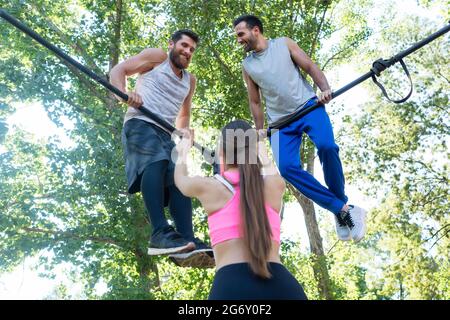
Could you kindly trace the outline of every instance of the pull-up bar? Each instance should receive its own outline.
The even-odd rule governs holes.
[[[450,30],[450,23],[446,26],[410,47],[387,60],[383,59],[379,59],[374,62],[370,71],[348,84],[334,92],[332,92],[332,100],[357,85],[370,78],[378,85],[387,99],[395,103],[401,103],[406,101],[410,96],[412,92],[412,82],[405,64],[402,59],[408,55],[416,51]],[[380,75],[381,72],[398,62],[400,62],[405,72],[409,79],[411,85],[411,89],[407,96],[399,100],[392,100],[388,97],[384,87],[375,78]],[[272,127],[269,129],[280,129],[301,118],[308,113],[322,105],[321,103],[317,102],[315,104],[300,110],[300,111],[283,122]]]
[[[128,95],[124,93],[116,87],[112,85],[107,81],[65,53],[60,49],[47,41],[34,31],[9,14],[4,9],[0,9],[0,16],[8,22],[50,50],[62,59],[66,61],[76,68],[101,85],[125,101],[128,101]],[[137,109],[168,131],[171,133],[175,133],[181,137],[182,135],[178,130],[169,123],[148,109],[144,105],[140,105]],[[211,165],[214,161],[215,152],[208,149],[194,142],[194,146],[205,156],[207,163],[208,161]]]

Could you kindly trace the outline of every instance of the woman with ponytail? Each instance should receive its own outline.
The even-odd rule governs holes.
[[[259,142],[258,134],[246,121],[238,120],[230,123],[222,129],[218,151],[222,173],[211,178],[188,176],[186,164],[187,156],[192,144],[192,138],[188,131],[183,132],[184,136],[177,146],[178,158],[175,169],[175,184],[185,196],[198,198],[208,215],[209,231],[216,264],[216,272],[209,298],[213,300],[244,299],[306,299],[306,295],[298,282],[281,263],[279,253],[281,219],[279,215],[282,205],[282,198],[286,184],[268,157],[264,142]]]

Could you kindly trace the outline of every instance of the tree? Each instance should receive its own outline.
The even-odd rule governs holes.
[[[126,195],[120,141],[120,130],[123,112],[111,95],[93,83],[77,70],[59,59],[11,27],[2,28],[1,45],[12,50],[1,50],[5,63],[0,67],[2,115],[6,116],[14,111],[14,101],[41,101],[52,121],[61,126],[64,119],[69,119],[75,128],[67,132],[76,145],[71,149],[63,148],[57,141],[33,143],[21,133],[9,136],[4,144],[7,150],[2,156],[3,171],[2,188],[8,191],[3,194],[0,202],[6,213],[1,224],[5,241],[2,248],[3,268],[8,269],[17,264],[19,256],[33,254],[43,249],[55,252],[55,258],[46,261],[50,273],[53,265],[62,261],[68,261],[82,268],[88,294],[101,278],[109,284],[109,290],[105,297],[150,297],[151,290],[160,288],[161,283],[157,266],[160,261],[150,259],[146,253],[149,226],[144,209],[138,197]],[[253,11],[272,23],[268,36],[287,34],[301,43],[303,48],[314,58],[320,46],[320,39],[329,35],[334,28],[327,17],[331,3],[310,1],[279,3],[228,1],[217,3],[201,1],[172,1],[167,3],[136,1],[131,4],[121,1],[102,1],[50,2],[43,0],[17,3],[1,2],[4,8],[100,75],[105,75],[118,61],[149,46],[164,47],[169,34],[176,28],[190,27],[203,36],[203,44],[195,58],[192,69],[199,79],[195,102],[203,108],[194,108],[193,117],[200,126],[218,128],[233,118],[250,118],[245,91],[240,73],[241,52],[235,49],[234,39],[229,33],[232,19],[244,12]],[[297,193],[293,194],[301,200],[311,237],[311,248],[317,259],[313,265],[323,299],[332,297],[313,205]],[[305,143],[301,154],[311,173],[312,146]],[[187,19],[186,13],[192,10],[199,13]],[[139,288],[131,292],[123,289],[128,287]]]
[[[449,267],[448,259],[449,203],[448,132],[449,114],[447,108],[450,97],[448,93],[449,79],[448,70],[442,67],[449,63],[449,46],[446,37],[439,38],[405,59],[414,81],[414,94],[408,102],[398,105],[387,103],[375,86],[370,86],[371,100],[361,106],[366,113],[358,119],[347,117],[343,134],[352,136],[351,144],[344,145],[346,164],[352,173],[349,177],[356,182],[369,184],[368,193],[380,199],[380,207],[372,212],[368,250],[379,259],[366,261],[371,270],[378,270],[381,274],[368,282],[369,290],[377,296],[400,299],[448,299]],[[366,54],[370,58],[384,56],[388,57],[422,39],[441,27],[433,22],[421,17],[411,15],[397,21],[393,18],[398,12],[392,11],[384,17],[390,22],[389,26],[375,42],[377,47],[370,47]],[[394,69],[381,77],[392,95],[407,91],[398,83],[406,78],[399,70]]]
[[[74,148],[66,148],[55,141],[36,143],[20,132],[7,136],[4,145],[6,152],[2,153],[1,187],[0,206],[2,211],[0,256],[2,270],[8,270],[18,263],[22,255],[32,255],[42,250],[50,250],[55,258],[42,258],[51,275],[53,265],[66,261],[80,267],[88,296],[92,296],[92,289],[100,278],[108,283],[107,298],[148,298],[152,296],[151,289],[158,287],[159,281],[156,263],[146,255],[149,227],[144,209],[139,199],[126,194],[120,138],[123,110],[107,92],[89,80],[77,70],[55,57],[42,47],[10,26],[4,27],[1,31],[2,57],[5,63],[0,66],[2,114],[4,116],[14,111],[14,101],[41,101],[52,121],[61,126],[63,119],[69,119],[75,127],[67,133],[75,144]],[[150,36],[155,30],[140,30],[137,26],[154,24],[159,11],[151,10],[153,3],[136,2],[132,5],[117,1],[80,1],[68,3],[63,1],[0,2],[2,7],[97,73],[104,76],[119,59],[120,53],[129,54],[149,44],[144,37],[137,36],[144,32]],[[158,36],[151,37],[152,45],[158,45]]]
[[[1,21],[0,38],[0,131],[0,212],[0,271],[12,270],[26,256],[42,253],[40,263],[46,267],[48,277],[59,262],[70,262],[85,288],[82,297],[114,299],[148,298],[163,299],[206,299],[213,275],[213,270],[190,270],[177,268],[164,257],[152,258],[146,254],[150,227],[140,196],[127,195],[120,138],[124,110],[109,93],[9,25]],[[282,246],[282,260],[304,286],[309,297],[315,299],[360,299],[419,298],[448,299],[449,267],[448,258],[448,122],[448,75],[443,67],[448,64],[448,44],[442,38],[407,59],[417,90],[412,101],[395,108],[380,98],[378,91],[372,91],[371,101],[362,106],[367,113],[357,119],[346,118],[341,137],[350,136],[352,141],[341,140],[347,179],[354,183],[369,183],[368,193],[380,197],[381,205],[372,212],[368,235],[362,245],[345,247],[339,245],[327,252],[322,248],[336,237],[330,224],[322,226],[320,233],[314,205],[292,189],[288,200],[296,199],[302,206],[310,239],[311,254],[299,254],[296,243],[288,241]],[[362,43],[368,50],[357,57],[369,60],[395,53],[435,30],[431,22],[416,18],[396,22],[387,12],[380,25],[389,25],[394,32],[383,31],[384,38],[374,38],[377,48],[371,48],[365,39],[370,35],[366,20],[368,3],[350,0],[265,2],[261,1],[140,1],[102,0],[54,1],[42,0],[13,2],[0,0],[0,6],[97,73],[106,77],[112,65],[148,47],[166,48],[169,35],[176,29],[188,27],[199,33],[202,39],[190,70],[199,78],[193,114],[194,125],[202,134],[200,142],[210,144],[214,129],[235,118],[250,119],[245,88],[239,71],[243,53],[236,47],[231,28],[232,19],[243,13],[251,12],[263,17],[269,38],[286,34],[297,41],[326,71],[362,51]],[[62,128],[69,121],[73,128],[64,130],[74,143],[68,147],[53,137],[43,142],[15,128],[6,128],[4,120],[15,111],[17,101],[41,103],[52,121]],[[194,201],[196,234],[207,235],[206,217],[198,202]],[[301,153],[303,163],[310,172],[314,172],[314,147],[305,139]],[[328,50],[321,51],[323,43],[340,31],[342,40]],[[107,292],[99,298],[95,293],[95,285],[106,282]],[[394,78],[387,74],[382,76],[387,88],[396,88]],[[62,285],[55,292],[55,296],[70,297]],[[195,161],[200,162],[200,154],[193,152]],[[201,170],[207,172],[212,168],[205,166]],[[424,5],[436,5],[423,1]]]

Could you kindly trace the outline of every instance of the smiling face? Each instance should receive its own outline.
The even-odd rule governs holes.
[[[234,30],[237,38],[237,42],[244,48],[245,52],[249,52],[250,51],[255,50],[257,43],[257,37],[259,33],[259,31],[258,27],[254,27],[251,29],[249,29],[246,22],[242,21],[234,27]]]
[[[180,39],[175,43],[170,39],[169,46],[169,57],[173,65],[179,69],[186,69],[189,65],[191,61],[192,56],[195,51],[197,44],[193,39],[186,35],[182,35]]]

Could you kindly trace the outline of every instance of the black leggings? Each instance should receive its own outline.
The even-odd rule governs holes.
[[[194,238],[192,220],[192,208],[191,199],[183,195],[175,185],[165,186],[166,174],[174,174],[172,173],[167,173],[167,168],[169,163],[166,159],[151,164],[146,167],[142,175],[141,182],[141,190],[144,201],[152,226],[152,232],[153,234],[169,225],[164,213],[164,203],[165,191],[168,191],[170,213],[174,221],[176,230],[187,240],[191,240]]]
[[[272,275],[271,279],[264,279],[254,274],[251,270],[249,264],[245,263],[239,263],[227,265],[219,269],[216,273],[209,296],[209,300],[302,300],[308,300],[302,287],[289,271],[281,264],[269,262],[269,270]]]

